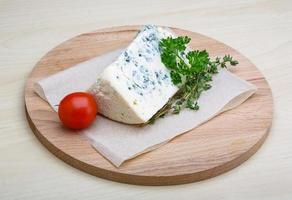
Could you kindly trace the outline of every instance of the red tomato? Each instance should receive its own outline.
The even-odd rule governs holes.
[[[58,113],[60,119],[66,127],[73,129],[81,129],[87,127],[92,123],[95,118],[98,111],[98,107],[93,96],[87,93],[83,92],[76,92],[70,94],[63,98],[61,102],[60,103]]]

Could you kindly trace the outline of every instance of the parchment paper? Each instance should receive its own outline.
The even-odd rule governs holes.
[[[168,115],[162,119],[158,119],[154,124],[141,127],[119,123],[98,115],[93,124],[88,128],[82,131],[91,141],[93,147],[113,164],[118,167],[125,161],[146,152],[156,149],[175,137],[188,131],[196,127],[224,111],[234,108],[242,103],[253,94],[257,90],[255,86],[225,70],[220,70],[219,74],[214,76],[211,89],[203,93],[198,101],[200,108],[198,111],[184,110],[178,115]],[[34,88],[36,93],[50,104],[53,109],[57,112],[59,103],[63,97],[70,93],[78,91],[85,91],[95,82],[97,77],[102,71],[106,67],[122,52],[122,48],[109,53],[96,57],[41,80],[35,83]]]

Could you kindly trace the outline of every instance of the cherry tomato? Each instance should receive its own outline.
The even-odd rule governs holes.
[[[92,123],[95,118],[98,111],[98,107],[93,96],[91,94],[83,92],[76,92],[68,95],[64,97],[61,101],[59,106],[58,113],[60,119],[65,126],[72,129],[81,129],[87,127]]]

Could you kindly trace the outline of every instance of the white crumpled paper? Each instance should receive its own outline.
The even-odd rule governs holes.
[[[90,140],[94,148],[117,167],[127,160],[149,151],[156,149],[175,137],[192,129],[212,118],[220,113],[233,108],[241,104],[256,91],[256,87],[225,70],[221,70],[213,79],[212,88],[202,94],[198,101],[200,108],[198,111],[184,110],[178,115],[169,115],[156,121],[155,124],[141,127],[119,123],[111,120],[99,115],[91,126],[83,131]],[[52,106],[55,111],[57,111],[59,103],[63,97],[70,93],[78,91],[85,91],[93,84],[100,73],[121,53],[122,48],[84,62],[41,80],[35,83],[35,92]]]

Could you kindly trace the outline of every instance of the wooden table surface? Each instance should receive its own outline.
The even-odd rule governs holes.
[[[46,1],[30,0],[23,1],[11,0],[0,0],[0,199],[102,199],[106,200],[111,199],[210,199],[247,199],[251,200],[266,199],[292,199],[292,55],[292,0],[239,0],[235,1],[161,0],[146,1],[90,0],[65,0],[61,1],[55,0]],[[87,32],[100,28],[122,25],[145,24],[149,23],[177,27],[201,33],[219,40],[233,47],[241,52],[257,65],[270,83],[274,97],[274,118],[269,137],[262,147],[252,158],[232,171],[214,178],[200,182],[176,186],[153,187],[128,185],[104,180],[84,173],[64,163],[46,150],[35,137],[28,125],[25,117],[23,95],[25,81],[30,71],[38,60],[49,50],[60,43],[83,32]]]

